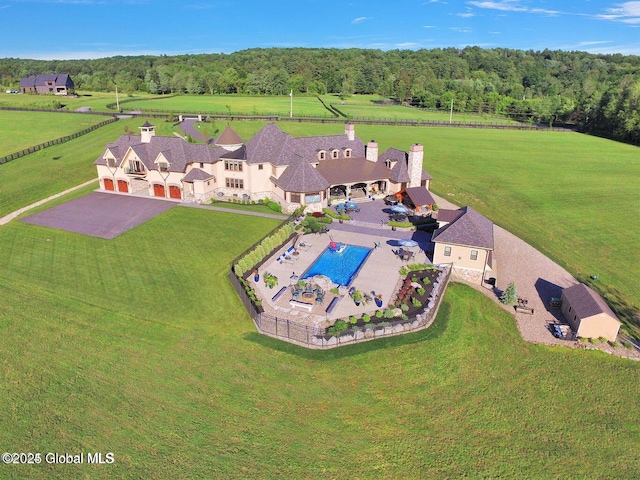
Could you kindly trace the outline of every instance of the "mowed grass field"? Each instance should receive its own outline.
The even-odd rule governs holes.
[[[12,478],[358,478],[501,477],[558,478],[638,478],[640,368],[635,362],[593,352],[525,344],[511,317],[475,290],[451,283],[435,325],[425,332],[324,352],[310,351],[259,335],[226,278],[229,261],[278,223],[257,217],[250,222],[230,214],[177,207],[114,239],[104,240],[13,222],[0,228],[0,351],[2,355],[0,390],[3,414],[0,442],[6,452],[114,452],[114,465],[2,465],[0,476]],[[198,248],[183,248],[185,239]]]
[[[0,157],[14,153],[29,147],[78,132],[108,119],[108,117],[96,115],[76,114],[57,114],[34,112],[0,110],[0,123],[2,127],[2,142],[0,142]]]
[[[49,109],[53,108],[54,102],[59,102],[63,109],[73,111],[83,107],[90,107],[95,111],[111,111],[106,108],[106,104],[116,103],[116,99],[115,92],[86,92],[78,91],[76,97],[72,96],[59,96],[43,95],[21,94],[10,94],[0,93],[0,107],[4,106]],[[121,101],[130,97],[126,94],[120,93],[119,98]],[[136,93],[134,97],[149,97],[149,95],[142,93]]]
[[[4,164],[0,165],[0,217],[47,197],[95,178],[97,187],[97,178],[96,169],[93,163],[104,151],[107,143],[114,141],[124,133],[125,126],[138,133],[138,127],[145,122],[146,118],[134,118],[118,121],[100,128],[88,134],[65,143],[47,148]],[[29,129],[31,114],[40,122],[54,125],[76,116],[62,113],[41,113],[29,112],[19,117],[20,121],[12,121],[8,128],[21,132]],[[148,119],[155,124],[158,135],[170,135],[179,129],[177,125],[157,119]],[[14,140],[17,151],[34,145],[22,137]],[[44,138],[40,141],[58,138],[54,137]],[[79,120],[91,118],[82,115]],[[95,117],[101,122],[105,117]],[[0,111],[0,115],[7,113]]]
[[[207,95],[180,95],[164,98],[156,98],[135,102],[128,102],[122,105],[123,111],[140,110],[144,111],[159,110],[178,114],[182,111],[209,113],[227,114],[230,110],[232,114],[238,115],[242,114],[249,115],[270,115],[288,117],[290,112],[290,95],[276,96]],[[293,96],[293,111],[294,115],[334,118],[330,113],[315,96]]]
[[[331,104],[355,122],[359,120],[374,120],[387,121],[408,120],[429,122],[457,123],[496,124],[521,124],[504,117],[474,114],[469,112],[454,112],[451,117],[449,111],[431,111],[400,105],[385,105],[373,103],[383,99],[376,95],[356,95],[342,99],[335,95],[324,95],[323,100],[327,105]]]
[[[567,268],[582,280],[589,281],[590,275],[598,276],[599,281],[593,284],[627,320],[640,310],[640,277],[635,273],[640,262],[640,227],[636,218],[640,208],[640,165],[639,148],[599,138],[571,133],[553,132],[505,131],[447,128],[370,126],[356,124],[356,134],[366,141],[373,138],[379,142],[381,152],[391,146],[405,150],[414,142],[425,145],[425,167],[434,178],[431,190],[459,205],[471,205],[500,225],[519,236]],[[66,144],[50,148],[0,167],[0,216],[45,197],[95,177],[93,162],[103,151],[106,144],[122,134],[126,124],[134,132],[146,119],[140,118],[120,121]],[[343,133],[343,125],[280,122],[282,129],[296,136]],[[265,122],[243,121],[230,124],[247,141]],[[159,119],[151,119],[160,135],[170,135],[179,127]],[[217,120],[214,131],[210,123],[202,123],[202,131],[216,137],[229,122]]]
[[[470,205],[500,225],[528,242],[602,293],[628,323],[640,310],[640,276],[636,273],[640,262],[640,224],[637,220],[640,208],[640,148],[600,138],[564,132],[512,131],[427,127],[397,127],[356,125],[356,133],[362,140],[376,139],[381,153],[391,146],[407,151],[412,143],[424,144],[424,167],[433,177],[431,190],[459,206]],[[330,125],[281,122],[279,128],[296,136],[342,133],[343,125]],[[233,122],[232,126],[245,141],[263,126],[265,122]],[[631,330],[640,335],[637,320]],[[218,121],[215,127],[221,131],[226,124]],[[592,282],[589,276],[598,276],[598,282]]]

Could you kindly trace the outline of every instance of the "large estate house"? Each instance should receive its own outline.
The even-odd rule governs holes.
[[[26,77],[21,79],[19,88],[21,93],[49,94],[60,95],[67,95],[75,89],[74,83],[68,74],[44,74],[33,77]]]
[[[211,145],[187,143],[183,138],[156,136],[154,126],[146,122],[140,128],[140,135],[122,135],[116,142],[108,144],[102,156],[95,161],[101,189],[125,193],[179,199],[184,201],[207,202],[212,198],[270,199],[279,203],[285,211],[292,211],[304,204],[310,211],[318,211],[327,206],[331,198],[352,199],[399,192],[408,188],[428,190],[431,177],[423,169],[423,145],[412,144],[408,153],[391,147],[380,155],[375,140],[364,144],[355,134],[355,126],[348,122],[342,135],[294,137],[284,132],[274,123],[267,124],[246,142],[228,126]]]

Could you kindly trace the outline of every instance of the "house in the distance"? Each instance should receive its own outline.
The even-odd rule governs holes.
[[[75,87],[73,82],[68,74],[45,74],[32,77],[21,78],[19,90],[22,93],[48,94],[61,95],[67,95],[74,92],[73,91]]]
[[[456,210],[442,209],[437,211],[438,228],[431,237],[434,247],[433,264],[452,264],[454,273],[471,282],[481,284],[492,269],[494,244],[493,223],[473,209],[467,206]]]
[[[228,126],[212,145],[186,143],[182,138],[156,136],[154,126],[146,122],[140,129],[140,135],[122,135],[116,142],[108,144],[102,156],[95,161],[101,189],[127,193],[181,199],[185,201],[208,202],[211,198],[270,199],[280,204],[284,211],[292,211],[304,204],[309,211],[319,211],[333,199],[368,199],[374,196],[395,193],[410,187],[427,192],[431,178],[423,169],[423,146],[416,144],[411,146],[408,153],[391,148],[379,155],[376,141],[369,142],[366,146],[355,134],[355,126],[350,123],[346,124],[344,134],[306,137],[294,137],[284,132],[275,124],[267,124],[246,142]]]
[[[577,336],[587,338],[604,338],[612,342],[616,340],[621,323],[613,311],[604,301],[601,296],[585,284],[577,284],[563,290],[561,309],[563,315]]]

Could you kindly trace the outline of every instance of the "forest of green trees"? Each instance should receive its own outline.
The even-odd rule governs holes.
[[[16,88],[21,77],[54,72],[71,74],[78,91],[114,91],[116,84],[120,92],[212,94],[228,93],[286,95],[291,89],[298,94],[376,94],[428,108],[449,108],[452,102],[456,111],[501,114],[521,121],[539,123],[567,122],[575,124],[585,131],[640,145],[640,56],[590,54],[585,52],[531,51],[469,47],[464,49],[401,50],[329,49],[250,49],[228,54],[199,54],[195,55],[115,57],[91,60],[46,61],[6,58],[0,60],[0,83],[3,88]]]

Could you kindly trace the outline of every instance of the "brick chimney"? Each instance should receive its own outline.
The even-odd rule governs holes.
[[[368,161],[377,162],[378,160],[378,144],[375,140],[371,140],[367,145],[366,150],[366,158]]]
[[[351,123],[347,123],[345,126],[345,134],[350,142],[355,140],[355,126]]]
[[[408,172],[410,180],[409,187],[416,187],[421,185],[421,180],[423,168],[423,145],[419,144],[413,144],[410,148],[408,159]]]

